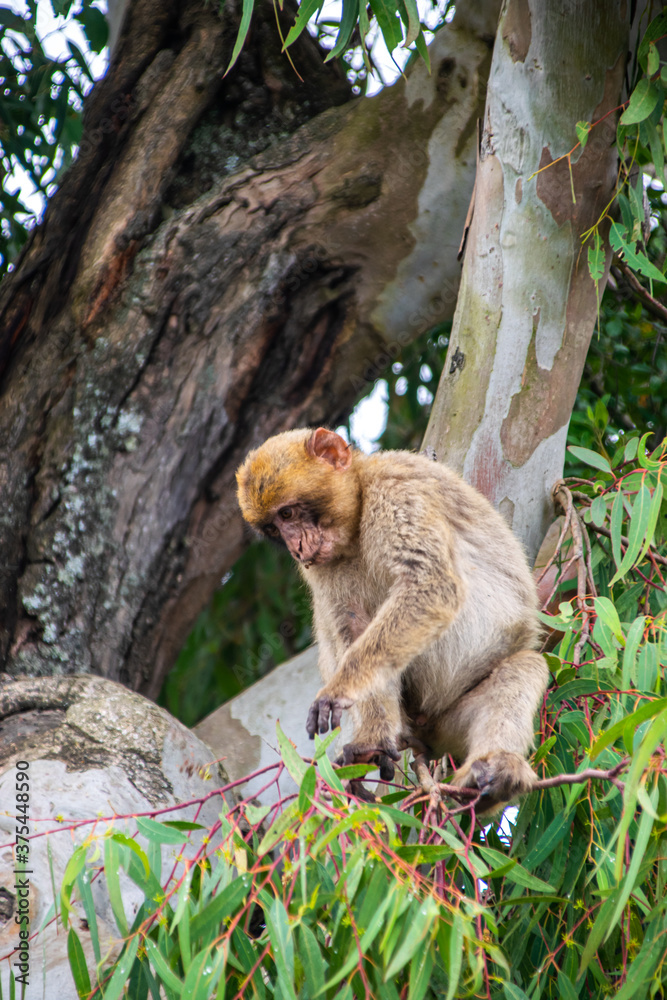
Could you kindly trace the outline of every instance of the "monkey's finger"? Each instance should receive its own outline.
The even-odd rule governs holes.
[[[341,703],[337,700],[332,701],[331,726],[332,730],[340,726],[343,707]]]
[[[329,730],[329,719],[332,708],[332,701],[328,698],[321,698],[318,703],[319,707],[318,719],[319,723],[319,733],[324,734]]]
[[[380,758],[379,765],[380,776],[383,781],[393,781],[395,774],[395,770],[393,761],[388,756],[383,754]]]
[[[317,731],[318,715],[318,703],[316,700],[310,707],[307,719],[306,728],[309,735],[310,739],[314,739],[315,732]]]

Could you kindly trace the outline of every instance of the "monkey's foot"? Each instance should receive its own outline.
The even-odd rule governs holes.
[[[452,777],[451,783],[458,786],[478,788],[482,794],[482,800],[476,810],[477,814],[495,811],[503,807],[512,799],[531,790],[536,780],[536,776],[524,758],[518,754],[507,751],[498,751],[465,763]]]
[[[306,728],[310,738],[314,739],[315,732],[322,734],[326,733],[331,725],[332,730],[336,729],[340,724],[343,710],[350,708],[353,703],[350,698],[334,698],[324,695],[319,695],[310,707],[306,724]]]
[[[435,776],[432,776],[429,769],[429,758],[426,752],[421,752],[415,754],[411,767],[415,774],[422,792],[430,797],[431,807],[436,807],[442,803],[442,797],[438,785],[442,778],[442,765],[438,764],[436,768]]]

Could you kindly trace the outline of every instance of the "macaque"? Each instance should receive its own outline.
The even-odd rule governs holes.
[[[536,589],[520,543],[488,501],[450,469],[424,456],[395,450],[367,455],[352,449],[337,433],[322,428],[293,430],[275,436],[249,454],[237,474],[239,504],[244,517],[253,528],[287,547],[311,589],[323,687],[317,693],[306,722],[310,737],[339,725],[344,710],[351,710],[354,721],[353,739],[343,750],[343,762],[375,762],[384,780],[391,780],[400,749],[411,748],[416,756],[413,765],[424,791],[434,790],[426,762],[451,755],[458,764],[451,783],[478,789],[482,795],[477,812],[491,810],[531,788],[536,778],[525,758],[533,743],[533,720],[547,685],[548,671],[543,657],[535,651],[539,633]]]

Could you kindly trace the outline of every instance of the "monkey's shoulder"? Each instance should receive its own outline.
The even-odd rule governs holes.
[[[480,519],[502,520],[487,499],[452,469],[425,456],[405,451],[384,451],[365,456],[360,468],[362,487],[365,501],[385,502],[393,510],[407,509],[418,516],[420,512],[432,517],[440,515],[457,526],[468,520],[476,521]]]

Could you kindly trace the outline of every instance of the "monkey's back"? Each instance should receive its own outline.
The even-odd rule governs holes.
[[[409,666],[403,678],[407,696],[419,708],[432,699],[434,690],[438,690],[443,704],[453,701],[491,671],[495,662],[519,650],[536,646],[539,633],[536,588],[521,544],[489,501],[451,469],[421,456],[405,452],[380,452],[363,458],[359,465],[364,503],[359,551],[360,561],[372,571],[359,577],[376,581],[375,594],[364,594],[365,603],[374,598],[368,611],[371,618],[392,587],[401,553],[396,551],[396,530],[400,531],[400,544],[417,575],[421,568],[415,554],[423,552],[423,573],[428,573],[428,544],[434,547],[446,537],[452,567],[463,587],[461,606],[454,620],[429,649]]]

